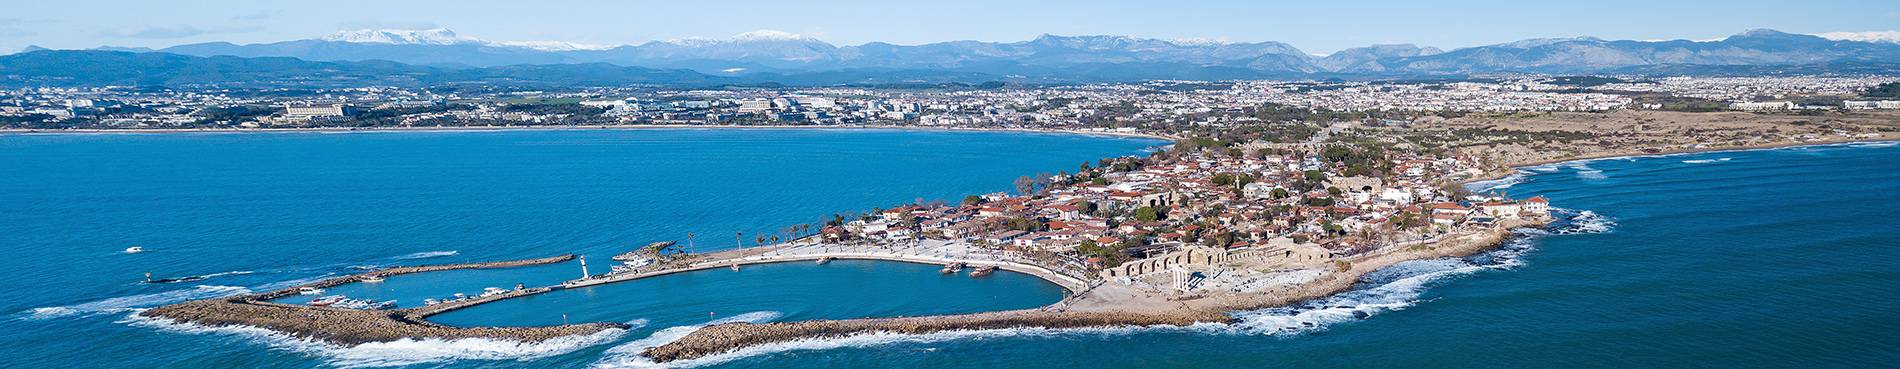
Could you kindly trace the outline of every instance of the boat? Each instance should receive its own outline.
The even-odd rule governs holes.
[[[343,299],[331,305],[331,306],[340,308],[362,310],[370,308],[371,306],[369,302],[363,300],[353,299]]]
[[[488,297],[500,295],[504,294],[508,291],[498,287],[486,287],[483,291],[478,297]]]
[[[347,299],[343,296],[339,295],[333,295],[320,298],[307,302],[307,305],[314,306],[332,306]]]
[[[994,272],[998,268],[995,266],[983,266],[975,269],[969,276],[976,277],[983,277],[988,275]]]
[[[436,305],[442,302],[438,300],[433,298],[425,298],[424,301],[425,305]]]
[[[953,274],[961,272],[964,267],[964,263],[957,262],[955,263],[946,264],[944,268],[941,271],[942,274]]]
[[[815,263],[821,265],[826,264],[834,259],[835,258],[828,256],[827,256],[819,258]]]
[[[358,279],[363,282],[373,283],[386,281],[384,277],[377,275],[367,275]]]
[[[130,254],[133,253],[139,253],[145,250],[140,246],[132,246],[124,249],[124,253]]]
[[[741,269],[739,265],[735,263],[731,265],[730,269],[734,271],[740,271]]]
[[[466,299],[467,295],[463,293],[455,293],[452,295],[452,299],[451,301],[455,300],[459,300]]]
[[[385,310],[392,309],[397,307],[397,300],[390,300],[376,303],[371,308],[378,310]]]
[[[324,289],[313,287],[304,287],[298,287],[298,294],[303,295],[318,295],[324,293]]]

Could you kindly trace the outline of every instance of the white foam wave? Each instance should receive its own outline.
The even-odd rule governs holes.
[[[404,366],[462,360],[508,360],[525,361],[569,353],[580,349],[613,341],[626,333],[626,329],[609,329],[587,335],[566,336],[537,342],[526,342],[480,338],[448,339],[411,339],[346,346],[297,337],[263,328],[248,326],[231,326],[215,327],[179,322],[170,319],[139,316],[133,313],[120,323],[186,334],[219,334],[243,337],[276,349],[315,355],[324,358],[329,365],[348,368]]]
[[[76,316],[83,316],[104,313],[115,313],[192,300],[239,295],[252,292],[249,288],[232,286],[200,285],[193,288],[167,291],[155,293],[116,297],[73,305],[35,308],[28,310],[24,319],[37,320]]]
[[[1892,141],[1887,141],[1883,142],[1877,142],[1853,144],[1848,146],[1858,148],[1884,148],[1893,147],[1900,144],[1900,142]]]
[[[1518,184],[1522,183],[1528,179],[1524,172],[1518,172],[1499,179],[1471,182],[1466,185],[1467,190],[1474,192],[1488,192],[1502,189],[1506,189]]]
[[[1701,159],[1683,160],[1682,163],[1695,164],[1705,164],[1723,162],[1729,161],[1733,159],[1728,157],[1722,157],[1724,158],[1712,159]]]
[[[1606,233],[1612,231],[1617,224],[1614,219],[1589,210],[1575,212],[1559,222],[1549,233],[1562,235],[1569,234],[1591,234]],[[1569,210],[1560,210],[1559,213],[1569,213]]]
[[[444,251],[434,251],[420,252],[394,257],[391,259],[402,260],[410,260],[434,258],[459,255],[459,251],[453,250],[446,250]]]

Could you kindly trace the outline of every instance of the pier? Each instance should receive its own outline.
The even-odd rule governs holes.
[[[399,267],[327,279],[274,291],[224,298],[197,300],[157,307],[138,313],[142,316],[210,326],[248,326],[264,328],[298,337],[345,345],[423,338],[455,339],[460,338],[487,338],[529,342],[575,335],[584,335],[627,326],[615,323],[591,323],[541,327],[454,327],[428,322],[423,318],[449,311],[499,300],[548,292],[554,287],[525,288],[491,296],[460,300],[422,307],[387,310],[362,310],[277,303],[269,300],[297,294],[304,287],[325,288],[358,282],[367,277],[380,277],[448,270],[502,268],[549,264],[574,260],[574,254],[543,258],[493,262]]]

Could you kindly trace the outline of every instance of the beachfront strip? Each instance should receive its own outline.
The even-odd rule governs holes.
[[[760,343],[878,331],[921,333],[935,330],[1122,325],[1185,324],[1226,321],[1230,311],[1284,305],[1344,291],[1366,273],[1407,260],[1466,255],[1496,246],[1515,228],[1541,225],[1549,220],[1550,204],[1541,198],[1518,201],[1499,196],[1468,194],[1461,184],[1493,174],[1465,156],[1389,151],[1374,146],[1340,143],[1210,143],[1187,140],[1149,156],[1113,158],[1080,165],[1075,172],[1021,177],[1015,194],[973,195],[954,205],[922,201],[858,215],[833,215],[818,225],[792,225],[777,235],[752,235],[756,246],[700,253],[671,241],[652,244],[613,258],[624,263],[598,275],[585,269],[581,277],[555,286],[522,286],[416,308],[367,310],[270,302],[301,291],[402,274],[450,269],[505,267],[564,262],[567,258],[385,269],[262,294],[187,302],[153,309],[140,314],[198,324],[254,326],[344,344],[415,338],[493,338],[532,342],[565,335],[590,334],[621,326],[605,323],[519,328],[451,327],[425,321],[429,315],[509,298],[684,272],[766,263],[868,259],[945,265],[945,274],[999,269],[1033,275],[1066,288],[1071,293],[1059,303],[1037,309],[952,316],[757,324],[735,323],[712,326],[651,350],[648,356],[660,361],[693,358]]]

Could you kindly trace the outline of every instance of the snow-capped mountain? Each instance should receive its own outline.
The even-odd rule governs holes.
[[[1886,41],[1900,36],[1881,32],[1817,35],[1790,34],[1769,30],[1754,30],[1717,40],[1629,41],[1586,37],[1533,39],[1446,51],[1410,45],[1380,45],[1349,49],[1318,58],[1285,43],[1214,40],[1169,40],[1109,35],[1087,36],[1046,35],[1019,42],[953,41],[904,46],[879,42],[840,46],[809,36],[770,30],[748,32],[721,39],[689,38],[610,46],[551,41],[495,41],[463,36],[446,29],[412,30],[371,30],[344,31],[316,39],[245,45],[210,43],[175,46],[158,51],[196,56],[291,57],[316,61],[386,60],[410,64],[471,67],[541,64],[602,63],[634,67],[687,69],[718,75],[851,73],[896,76],[943,74],[1002,76],[1064,80],[1215,79],[1307,76],[1316,74],[1433,75],[1508,72],[1574,73],[1630,71],[1634,68],[1698,66],[1779,66],[1900,60],[1900,44]]]
[[[319,41],[371,44],[406,45],[477,45],[493,47],[509,47],[549,51],[602,50],[614,47],[561,41],[494,41],[462,36],[447,28],[436,28],[421,30],[380,29],[343,30],[320,38]]]

